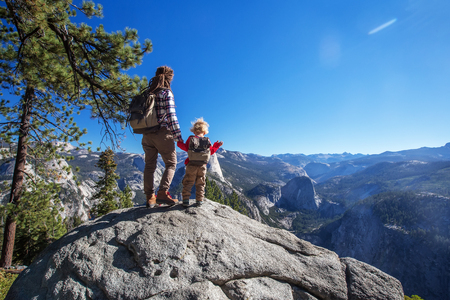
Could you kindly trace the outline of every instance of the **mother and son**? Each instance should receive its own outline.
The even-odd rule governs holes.
[[[177,200],[171,197],[168,191],[176,169],[177,160],[175,142],[180,149],[188,152],[188,157],[185,162],[186,168],[186,172],[182,182],[183,186],[182,192],[183,206],[188,206],[192,188],[195,183],[196,190],[196,206],[202,205],[205,187],[206,168],[210,155],[214,154],[224,143],[218,141],[211,145],[210,139],[204,136],[208,133],[209,125],[201,118],[196,120],[193,124],[190,130],[193,134],[184,143],[182,136],[175,109],[174,97],[171,88],[171,84],[174,73],[170,67],[162,66],[157,68],[155,75],[150,81],[149,86],[149,92],[156,95],[156,107],[157,117],[159,121],[160,127],[157,131],[148,132],[143,134],[142,144],[145,155],[144,182],[144,191],[146,195],[146,204],[147,208],[152,208],[159,204],[166,204],[170,206],[177,204]],[[165,169],[161,179],[158,192],[155,195],[154,180],[154,174],[157,164],[158,153],[160,154],[165,165]]]

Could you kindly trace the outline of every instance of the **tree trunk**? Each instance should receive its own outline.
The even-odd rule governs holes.
[[[27,139],[29,134],[30,126],[32,104],[34,97],[34,88],[27,87],[27,88],[22,106],[22,115],[18,141],[16,158],[9,203],[13,203],[17,206],[20,200],[21,192],[24,180],[28,143]],[[11,267],[16,229],[15,214],[9,214],[6,219],[4,232],[2,252],[0,263],[0,267]]]

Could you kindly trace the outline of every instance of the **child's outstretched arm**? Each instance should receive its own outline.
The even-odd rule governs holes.
[[[223,145],[223,142],[222,141],[218,142],[220,141],[216,141],[212,147],[210,148],[211,152],[211,156],[212,155]]]
[[[182,150],[186,151],[186,153],[189,149],[189,137],[185,144],[183,141],[183,140],[177,142],[177,146]]]

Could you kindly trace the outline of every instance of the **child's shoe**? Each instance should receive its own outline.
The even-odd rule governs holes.
[[[190,203],[189,199],[183,199],[183,205],[184,207],[188,207]]]
[[[197,199],[196,204],[196,206],[199,207],[203,204],[203,201],[198,201]]]
[[[166,204],[170,206],[176,205],[175,204],[179,201],[172,199],[172,198],[169,193],[170,192],[166,191],[159,190],[157,194],[156,201],[156,203],[161,204]]]

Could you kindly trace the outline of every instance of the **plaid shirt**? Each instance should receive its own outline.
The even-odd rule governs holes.
[[[166,127],[172,132],[175,142],[182,141],[181,132],[180,128],[176,114],[175,107],[174,98],[173,94],[171,90],[166,89],[158,92],[156,96],[156,110],[158,119],[161,126]]]

